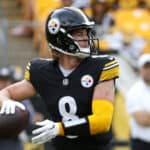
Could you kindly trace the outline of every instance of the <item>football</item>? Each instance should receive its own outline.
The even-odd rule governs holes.
[[[17,136],[19,133],[27,127],[29,120],[29,114],[28,110],[23,110],[17,107],[16,106],[16,110],[14,114],[10,114],[8,115],[4,114],[0,114],[0,138],[13,137]]]

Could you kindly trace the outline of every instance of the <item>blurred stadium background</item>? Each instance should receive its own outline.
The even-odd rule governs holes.
[[[128,123],[129,117],[126,112],[125,103],[125,96],[126,92],[130,87],[134,83],[138,77],[136,70],[136,61],[139,56],[144,53],[150,53],[150,0],[106,0],[109,4],[109,11],[113,17],[115,22],[114,26],[109,29],[102,37],[98,37],[101,39],[100,44],[100,51],[107,54],[116,56],[121,66],[120,73],[120,78],[117,82],[116,87],[116,93],[115,110],[113,122],[113,127],[114,139],[112,144],[113,146],[112,150],[130,150],[129,144],[130,132],[130,128]],[[0,0],[0,67],[4,67],[10,65],[20,67],[23,71],[28,61],[29,61],[34,57],[42,57],[46,58],[50,57],[47,46],[44,34],[44,23],[48,13],[54,9],[61,6],[60,0],[22,0],[23,2],[19,0]],[[42,147],[37,147],[26,142],[25,146],[25,150],[35,150],[42,149]],[[91,8],[88,4],[81,8],[91,17]],[[26,19],[23,12],[31,10],[32,16]],[[28,27],[27,30],[23,30],[22,27]],[[32,4],[28,4],[32,1]]]

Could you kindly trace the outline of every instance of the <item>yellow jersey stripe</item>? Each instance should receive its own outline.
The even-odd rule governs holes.
[[[110,62],[105,64],[106,67],[116,63],[118,62],[115,60],[114,60]]]
[[[30,61],[27,65],[29,68],[31,65]]]
[[[26,67],[27,70],[30,70],[31,64],[30,62],[29,62]]]
[[[116,63],[109,66],[103,68],[103,70],[113,69],[111,68],[118,66],[119,66],[119,65],[116,61]]]
[[[31,66],[31,63],[29,61],[28,66]]]
[[[28,66],[25,67],[27,68],[25,69],[30,70],[30,67]]]
[[[117,64],[113,66],[110,68],[106,68],[108,69],[103,70],[100,76],[99,81],[103,81],[108,80],[115,78],[117,78],[119,75],[119,65]]]
[[[30,74],[29,70],[26,69],[25,71],[25,75],[24,76],[25,80],[30,81]]]

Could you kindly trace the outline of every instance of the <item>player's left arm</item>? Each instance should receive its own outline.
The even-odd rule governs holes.
[[[114,81],[113,79],[101,83],[96,86],[94,91],[92,103],[92,115],[89,115],[88,118],[89,126],[89,130],[91,135],[99,133],[101,133],[109,131],[111,125],[113,113],[114,94],[115,92]]]

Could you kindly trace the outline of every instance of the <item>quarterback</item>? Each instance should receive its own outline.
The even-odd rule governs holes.
[[[92,29],[94,25],[82,11],[76,8],[70,7],[58,8],[49,15],[46,22],[46,37],[52,53],[53,59],[46,60],[37,58],[30,61],[26,68],[25,75],[25,79],[0,91],[0,96],[1,114],[5,113],[7,114],[14,113],[16,106],[22,108],[20,101],[36,95],[38,93],[43,99],[51,117],[41,122],[36,123],[37,127],[33,132],[32,142],[36,144],[42,144],[51,140],[54,148],[54,150],[101,150],[106,149],[107,145],[111,139],[109,135],[113,115],[114,91],[115,80],[119,75],[119,66],[114,57],[106,56],[99,56],[94,46],[94,38],[92,34]]]

